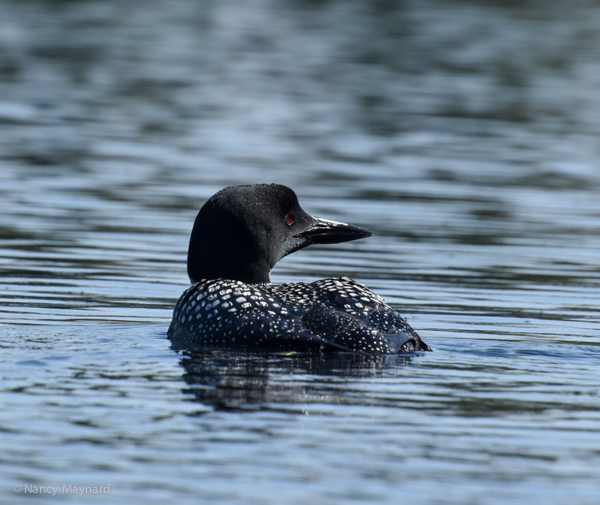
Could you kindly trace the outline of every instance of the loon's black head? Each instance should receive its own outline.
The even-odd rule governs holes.
[[[275,263],[288,254],[312,244],[340,243],[370,236],[371,232],[360,227],[314,217],[307,214],[300,206],[294,192],[285,186],[272,184],[227,187],[215,194],[204,204],[195,221],[188,250],[188,274],[192,283],[205,279],[224,279],[237,280],[248,283],[263,283],[270,282],[269,274]]]

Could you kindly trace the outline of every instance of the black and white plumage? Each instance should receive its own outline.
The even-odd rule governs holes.
[[[216,194],[204,205],[195,221],[188,254],[188,272],[193,285],[185,291],[177,303],[168,333],[175,348],[189,350],[211,348],[280,351],[301,351],[326,350],[383,354],[430,349],[400,315],[366,287],[346,277],[320,280],[310,283],[270,284],[270,270],[278,260],[294,251],[314,243],[336,243],[365,237],[372,234],[359,227],[313,217],[302,210],[293,191],[286,186],[274,185],[231,186]]]

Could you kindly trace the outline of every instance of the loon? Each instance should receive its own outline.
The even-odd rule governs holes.
[[[339,243],[372,236],[371,232],[357,226],[311,216],[300,207],[296,194],[286,186],[274,184],[230,186],[216,193],[204,204],[195,220],[190,240],[187,259],[188,274],[192,285],[182,294],[175,307],[168,334],[175,350],[227,349],[231,350],[296,352],[321,351],[361,352],[371,354],[392,354],[402,352],[431,350],[401,316],[380,297],[364,286],[346,277],[325,279],[309,283],[270,284],[270,274],[273,266],[283,257],[312,244]]]

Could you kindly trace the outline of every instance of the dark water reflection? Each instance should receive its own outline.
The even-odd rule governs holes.
[[[143,2],[0,0],[0,448],[0,502],[21,504],[29,495],[13,493],[13,485],[111,485],[111,503],[327,504],[332,503],[596,503],[600,494],[600,375],[598,367],[600,336],[600,143],[600,5],[596,2],[372,1],[229,1],[155,0]],[[176,354],[165,335],[175,301],[186,286],[185,257],[191,224],[200,205],[224,185],[276,181],[294,188],[307,212],[373,229],[370,240],[300,251],[278,263],[271,278],[276,282],[310,281],[322,277],[348,275],[367,285],[399,309],[435,351],[423,355],[368,358],[345,356]],[[36,494],[38,504],[82,498]]]
[[[353,391],[347,384],[350,379],[381,377],[411,361],[411,355],[379,356],[364,356],[348,354],[292,354],[288,356],[277,355],[217,353],[193,353],[183,358],[181,364],[186,372],[183,377],[190,387],[185,393],[192,393],[195,399],[219,410],[257,409],[266,408],[279,408],[275,404],[287,404],[283,407],[286,412],[298,408],[292,406],[325,401],[332,404],[354,403],[355,399],[347,398]]]

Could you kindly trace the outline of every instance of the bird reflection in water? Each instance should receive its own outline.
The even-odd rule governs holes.
[[[284,354],[236,353],[224,351],[201,351],[197,352],[184,352],[180,363],[185,371],[183,378],[189,386],[184,392],[193,395],[193,399],[217,410],[249,411],[262,410],[280,410],[276,404],[294,405],[321,402],[337,404],[354,403],[349,397],[357,392],[355,379],[395,376],[398,369],[411,362],[412,354],[388,355],[371,355],[347,353],[327,354],[290,353]]]

